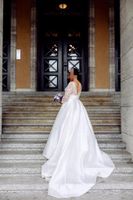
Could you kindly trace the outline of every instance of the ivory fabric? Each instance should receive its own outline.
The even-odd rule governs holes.
[[[49,180],[48,187],[48,195],[58,198],[62,198],[77,197],[82,195],[90,190],[96,183],[97,177],[101,177],[106,178],[112,173],[115,168],[115,166],[112,160],[109,155],[108,155],[99,148],[87,111],[85,107],[79,98],[81,93],[81,91],[77,94],[77,89],[74,81],[71,81],[65,89],[65,93],[62,100],[62,104],[60,109],[57,115],[52,128],[46,144],[43,151],[43,156],[49,159],[42,165],[41,172],[41,177]]]

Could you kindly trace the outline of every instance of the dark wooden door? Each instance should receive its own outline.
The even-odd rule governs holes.
[[[79,40],[74,38],[58,38],[60,39],[50,37],[45,40],[44,44],[41,58],[40,77],[41,89],[44,90],[63,90],[66,86],[68,82],[67,75],[68,75],[68,71],[73,67],[77,67],[79,70],[81,83],[82,81],[84,85],[85,76],[84,69],[84,59],[83,50],[80,39]]]
[[[62,91],[66,86],[68,82],[68,71],[73,67],[77,67],[80,73],[80,77],[79,77],[83,87],[83,90],[88,90],[88,66],[87,62],[88,56],[88,37],[87,24],[85,20],[85,16],[81,13],[77,12],[77,14],[71,11],[71,13],[67,12],[67,15],[63,13],[58,12],[51,12],[50,10],[44,11],[42,3],[41,8],[37,7],[40,12],[38,12],[38,66],[38,90],[45,91]],[[46,9],[47,4],[44,8]],[[48,8],[51,9],[53,8]]]

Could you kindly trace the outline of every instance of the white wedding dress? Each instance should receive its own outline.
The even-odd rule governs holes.
[[[81,195],[87,192],[91,188],[95,185],[97,176],[105,178],[111,174],[115,167],[114,163],[108,155],[99,148],[88,114],[83,104],[79,99],[81,91],[77,93],[77,88],[75,82],[71,81],[65,89],[65,93],[62,100],[63,103],[57,115],[49,136],[48,140],[45,147],[43,151],[43,156],[48,159],[42,166],[41,170],[41,174],[42,178],[46,178],[49,182],[48,187],[48,195],[53,196],[57,198],[61,198],[76,197]]]

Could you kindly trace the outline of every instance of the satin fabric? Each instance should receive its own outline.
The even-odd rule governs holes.
[[[57,115],[55,120],[47,142],[44,148],[43,152],[43,156],[48,159],[42,166],[41,170],[41,174],[42,178],[48,178],[49,182],[48,189],[48,195],[58,198],[65,198],[81,196],[92,188],[96,183],[97,176],[105,178],[109,176],[113,171],[115,167],[114,163],[108,155],[99,148],[88,114],[83,104],[79,98],[79,95],[75,95],[71,94],[67,102],[63,103]]]

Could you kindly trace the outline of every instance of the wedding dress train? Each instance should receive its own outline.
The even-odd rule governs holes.
[[[57,115],[52,128],[47,142],[43,151],[43,156],[48,159],[42,166],[41,170],[41,174],[42,178],[49,178],[48,195],[53,196],[57,198],[61,198],[76,197],[81,195],[87,192],[91,188],[95,185],[97,176],[105,178],[109,176],[113,171],[115,167],[114,163],[108,155],[99,148],[88,114],[83,104],[79,99],[81,91],[77,94],[77,90],[75,82],[71,81],[68,85],[65,90],[65,94],[62,100],[63,103]]]

